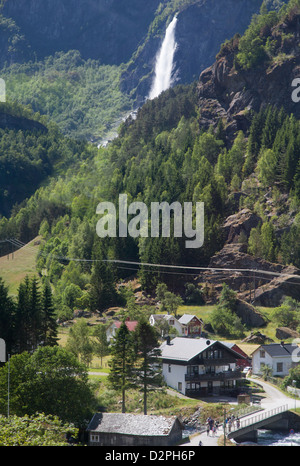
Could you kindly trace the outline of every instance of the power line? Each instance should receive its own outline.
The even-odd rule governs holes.
[[[236,268],[214,267],[192,266],[152,263],[122,260],[118,259],[95,259],[73,258],[65,256],[61,256],[40,252],[41,255],[45,257],[51,257],[56,260],[70,262],[81,262],[92,263],[101,262],[124,265],[128,265],[138,267],[137,271],[141,267],[149,267],[151,268],[180,270],[199,271],[194,275],[198,275],[200,271],[223,272],[246,273],[252,273],[284,278],[298,279],[300,280],[300,275],[297,275],[266,270],[243,268],[238,269]],[[11,237],[10,239],[2,240],[1,243],[8,242],[19,248],[26,246],[27,244]],[[296,281],[292,283],[299,285],[300,282]],[[31,245],[26,247],[34,249]]]

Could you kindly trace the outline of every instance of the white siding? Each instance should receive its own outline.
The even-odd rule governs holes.
[[[172,388],[179,391],[183,394],[185,394],[186,385],[185,378],[186,370],[186,366],[182,365],[179,365],[163,363],[163,367],[162,370],[164,379],[167,385]]]
[[[260,374],[262,364],[264,364],[271,367],[273,375],[284,376],[288,375],[289,370],[292,366],[291,356],[284,356],[272,357],[265,351],[264,357],[261,356],[260,349],[257,349],[252,356],[252,370],[253,374]],[[278,365],[282,364],[282,371],[278,370],[279,366]]]

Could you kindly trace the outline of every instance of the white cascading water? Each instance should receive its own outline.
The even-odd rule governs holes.
[[[174,56],[177,46],[175,39],[175,33],[177,21],[177,17],[176,14],[172,21],[167,28],[165,36],[160,50],[157,56],[155,70],[155,74],[151,90],[149,95],[149,99],[153,99],[159,95],[163,91],[168,89],[173,84],[174,80]]]

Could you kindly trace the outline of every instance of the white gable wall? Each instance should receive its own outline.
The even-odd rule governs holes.
[[[185,379],[185,375],[187,370],[185,365],[177,365],[173,364],[163,363],[162,371],[163,377],[166,383],[169,387],[173,388],[178,391],[179,391],[183,394],[185,394],[186,384]]]
[[[264,364],[271,367],[272,369],[273,376],[285,376],[289,374],[289,370],[292,366],[291,355],[284,356],[280,356],[272,357],[265,351],[264,357],[261,356],[260,349],[257,349],[252,356],[252,372],[257,375],[261,373],[261,368],[262,364]]]

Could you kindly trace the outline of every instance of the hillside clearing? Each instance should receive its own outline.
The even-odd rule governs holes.
[[[38,253],[40,238],[36,237],[30,242],[21,248],[8,255],[0,257],[0,276],[2,277],[9,289],[9,293],[14,296],[17,294],[17,290],[21,282],[27,275],[30,276],[36,274],[36,258]]]

